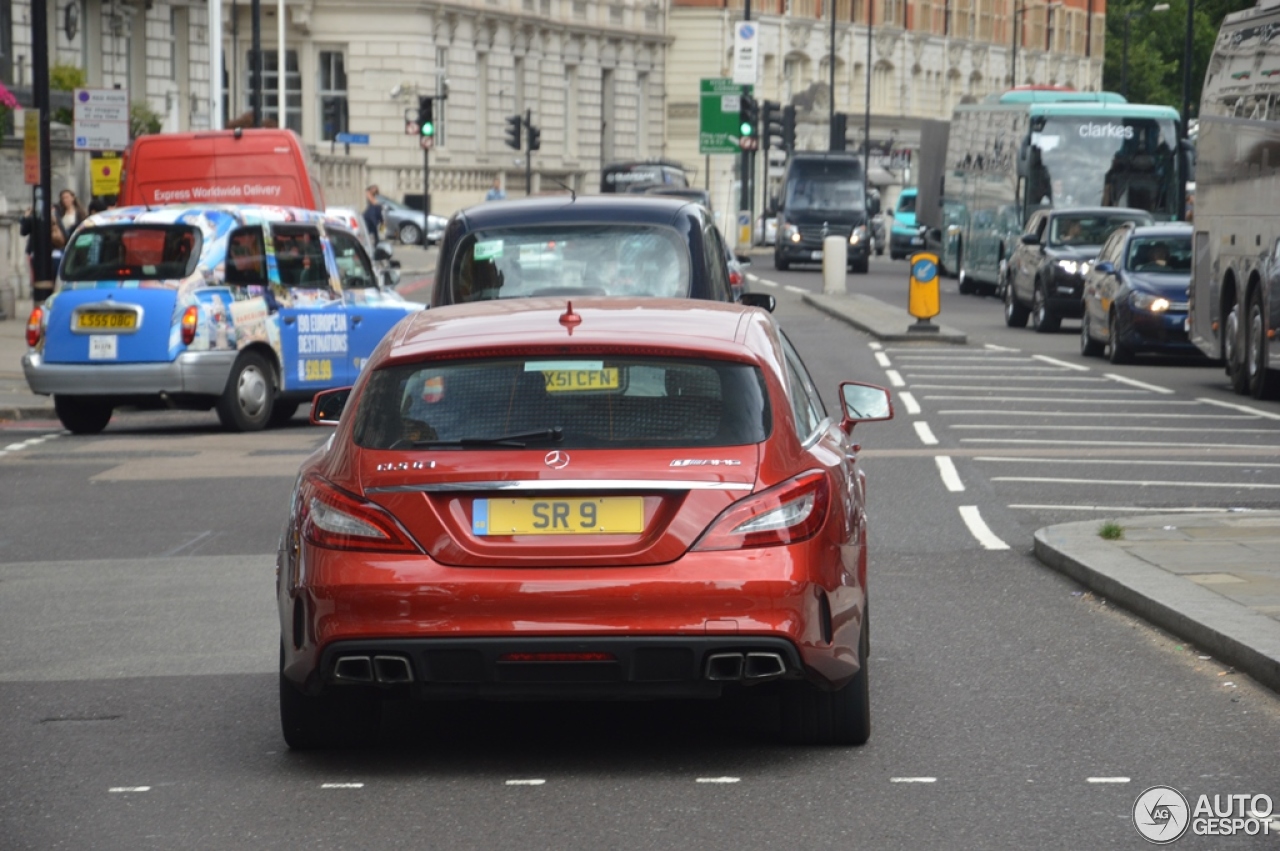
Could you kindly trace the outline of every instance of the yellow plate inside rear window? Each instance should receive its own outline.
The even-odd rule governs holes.
[[[108,311],[86,311],[78,314],[76,320],[78,329],[109,330],[124,330],[135,329],[137,325],[137,314],[130,312]]]
[[[644,506],[642,497],[588,497],[584,498],[534,498],[478,499],[473,502],[473,535],[539,535],[615,534],[640,533],[644,527]]]
[[[620,386],[620,370],[616,368],[605,368],[590,370],[542,370],[546,392],[575,392],[609,390],[617,390]]]

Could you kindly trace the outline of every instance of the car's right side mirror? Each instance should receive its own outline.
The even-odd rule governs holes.
[[[1097,272],[1108,275],[1115,274],[1116,270],[1114,264],[1110,261],[1100,261],[1093,267]]]
[[[771,294],[766,293],[746,292],[741,295],[739,300],[741,304],[748,306],[761,308],[771,313],[773,312],[776,306],[776,297]]]
[[[841,427],[846,433],[851,432],[856,424],[861,422],[882,421],[892,419],[894,415],[891,398],[888,390],[880,386],[859,382],[844,382],[839,386],[843,412]]]
[[[310,422],[314,425],[338,425],[352,389],[351,387],[346,387],[321,391],[314,396],[310,414]]]
[[[1033,233],[1022,234],[1020,241],[1024,244],[1031,246],[1040,245],[1040,239],[1038,235]]]

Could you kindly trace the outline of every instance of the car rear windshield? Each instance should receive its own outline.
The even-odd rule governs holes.
[[[686,297],[691,289],[691,262],[687,243],[673,228],[633,224],[583,224],[483,230],[466,236],[455,255],[451,277],[453,303],[524,297],[604,295]]]
[[[624,356],[511,358],[402,364],[380,369],[371,375],[355,416],[355,442],[370,449],[406,449],[415,447],[470,448],[477,445],[542,446],[553,448],[712,447],[760,443],[769,435],[771,417],[762,375],[751,365],[721,361]]]
[[[180,280],[194,273],[200,254],[202,242],[200,231],[194,227],[178,225],[128,225],[86,227],[78,231],[65,251],[60,271],[61,278],[67,282],[131,281],[139,280]]]

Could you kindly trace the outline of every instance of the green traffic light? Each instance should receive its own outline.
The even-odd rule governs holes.
[[[434,136],[434,122],[428,121],[421,124],[421,135],[427,137]]]
[[[747,137],[754,135],[754,127],[749,122],[743,122],[740,127],[740,136]]]

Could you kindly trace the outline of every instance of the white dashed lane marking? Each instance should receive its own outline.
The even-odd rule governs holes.
[[[365,784],[361,782],[349,782],[345,783],[338,782],[334,783],[322,783],[320,788],[325,789],[358,789],[363,788]]]
[[[886,376],[893,387],[902,387],[906,386],[906,383],[901,376],[898,371],[889,368],[886,372]]]
[[[1263,411],[1249,406],[1236,404],[1219,400],[1208,398],[1200,398],[1195,401],[1207,404],[1244,412],[1257,417],[1261,417],[1274,420],[1280,420],[1280,414]]]
[[[961,492],[965,490],[965,487],[952,460],[949,456],[936,456],[935,460],[938,467],[942,480],[948,491],[953,492]]]
[[[108,789],[109,793],[141,793],[151,791],[151,786],[136,786],[134,787],[111,787]]]
[[[1136,388],[1163,395],[1172,395],[1175,391],[1171,389],[1139,381],[1122,375],[1110,373],[1105,373],[1104,377],[1114,381],[1132,386]]]
[[[1132,781],[1130,777],[1118,777],[1088,777],[1086,782],[1093,784],[1126,784]]]
[[[505,781],[505,785],[512,786],[538,786],[545,785],[546,781],[545,779],[537,778],[533,778],[529,779],[509,779]]]
[[[741,778],[737,777],[698,777],[695,782],[703,784],[735,784],[740,782]]]
[[[878,364],[882,367],[889,368],[892,364],[888,356],[883,351],[879,351],[874,354]]]
[[[808,293],[808,290],[794,285],[784,285],[784,289],[788,291],[793,293],[803,295]]]
[[[1056,359],[1045,355],[1035,354],[1032,357],[1043,362],[1074,371],[1087,372],[1091,371],[1089,367],[1076,364]]]
[[[921,408],[912,393],[906,391],[899,393],[899,397],[905,406],[908,414],[914,415],[921,413]]]
[[[922,443],[926,445],[937,445],[938,441],[927,423],[922,421],[916,421],[913,425]]]
[[[925,777],[890,777],[890,783],[919,784],[931,784],[936,783],[937,777]]]

